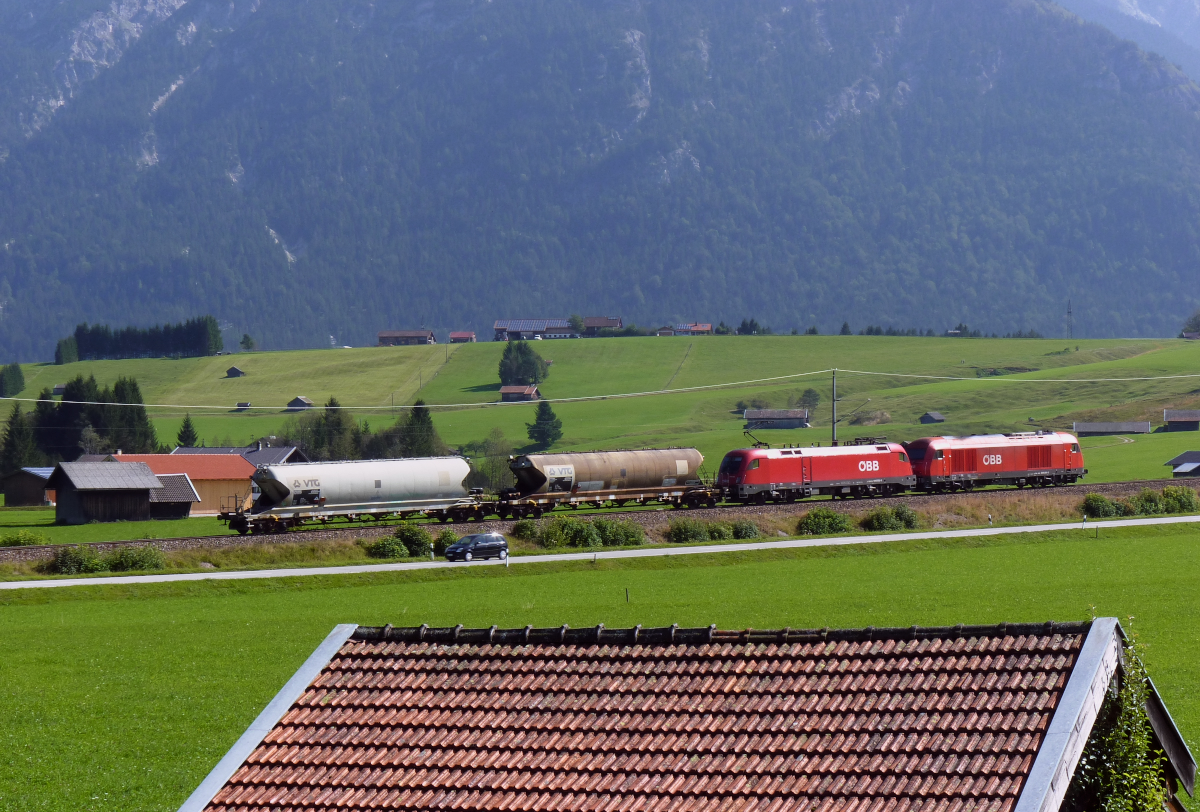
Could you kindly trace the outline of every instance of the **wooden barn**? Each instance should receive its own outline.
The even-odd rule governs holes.
[[[55,500],[47,494],[47,482],[55,469],[51,467],[26,467],[9,474],[2,479],[5,507],[22,506],[42,506]]]
[[[189,518],[193,504],[202,502],[187,474],[163,474],[156,477],[164,487],[150,492],[150,514],[152,519],[167,520]]]
[[[56,519],[58,523],[75,525],[93,522],[142,521],[151,519],[150,492],[164,487],[147,465],[142,463],[124,464],[113,462],[64,462],[57,466],[47,482],[47,487],[56,491]]]
[[[117,454],[112,459],[126,463],[145,464],[156,476],[186,474],[198,497],[198,503],[191,510],[191,515],[216,515],[221,512],[223,505],[232,509],[239,505],[249,507],[252,502],[252,483],[250,479],[257,467],[240,454]]]

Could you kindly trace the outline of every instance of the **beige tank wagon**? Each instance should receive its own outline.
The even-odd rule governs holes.
[[[499,510],[504,517],[535,517],[558,506],[573,507],[659,503],[680,507],[715,507],[719,494],[704,482],[700,470],[704,456],[695,448],[671,448],[619,451],[604,451],[522,455],[509,458],[517,486],[500,493]]]

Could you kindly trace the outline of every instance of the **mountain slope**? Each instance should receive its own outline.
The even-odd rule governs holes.
[[[1194,81],[1200,78],[1200,37],[1196,36],[1184,19],[1162,15],[1170,22],[1178,22],[1177,27],[1165,25],[1156,17],[1150,15],[1128,0],[1056,0],[1058,4],[1085,19],[1103,26],[1121,38],[1133,41],[1144,50],[1161,55],[1182,69],[1186,75]],[[1196,0],[1187,0],[1190,4]]]
[[[450,0],[380,4],[357,0],[127,0],[113,4],[61,3],[39,39],[9,24],[33,7],[29,0],[0,0],[14,98],[0,132],[0,350],[25,359],[49,356],[53,340],[81,320],[145,323],[209,312],[270,347],[370,342],[377,329],[402,326],[485,329],[495,317],[615,312],[642,323],[674,319],[732,320],[749,314],[777,328],[874,324],[941,328],[963,320],[988,332],[1029,328],[1057,335],[1070,297],[1078,335],[1171,335],[1194,304],[1200,216],[1200,90],[1171,65],[1042,0],[848,0],[784,5],[746,0],[627,2]],[[72,73],[74,54],[104,50],[78,31],[106,30],[96,14],[137,36],[99,38],[122,46]]]

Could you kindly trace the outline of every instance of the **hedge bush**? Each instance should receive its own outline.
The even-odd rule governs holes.
[[[402,543],[406,549],[408,557],[418,557],[427,558],[432,550],[433,540],[432,534],[423,526],[411,524],[402,524],[397,527],[393,536]]]
[[[899,505],[891,509],[893,514],[905,529],[914,529],[920,526],[920,518],[916,511],[906,505]]]
[[[761,534],[757,525],[753,522],[749,520],[736,520],[732,526],[733,539],[751,539],[758,538]]]
[[[859,520],[859,524],[863,529],[874,532],[903,530],[904,526],[891,509],[886,507],[881,507],[870,511]]]
[[[1200,506],[1198,502],[1196,492],[1187,486],[1165,486],[1162,492],[1164,512],[1169,513],[1194,513],[1200,511]]]
[[[670,521],[667,533],[668,541],[675,543],[692,543],[710,541],[709,527],[703,522],[695,519],[675,519]]]
[[[147,546],[121,548],[107,555],[102,559],[106,569],[115,572],[164,569],[166,565],[166,559],[162,552],[153,546]]]
[[[364,545],[364,550],[369,557],[382,559],[397,558],[405,558],[409,556],[409,552],[403,541],[393,536],[376,539]]]
[[[530,519],[520,519],[514,523],[511,531],[511,535],[516,538],[525,541],[535,541],[539,533],[538,523],[534,520]]]
[[[802,535],[829,535],[851,531],[851,520],[843,514],[826,507],[817,507],[810,511],[800,518],[797,525],[797,532]]]
[[[61,547],[46,567],[47,571],[64,575],[102,572],[106,570],[105,564],[92,548],[72,545]]]
[[[440,530],[433,542],[433,550],[436,556],[444,556],[448,547],[457,542],[459,538],[457,534],[448,528]]]
[[[594,520],[593,524],[600,537],[602,544],[607,547],[634,546],[644,544],[645,540],[645,531],[638,523],[628,520],[600,519]]]
[[[730,540],[734,538],[732,525],[720,522],[707,523],[707,530],[709,539],[714,541],[725,540]]]
[[[1123,514],[1121,506],[1101,494],[1089,493],[1085,497],[1081,505],[1081,511],[1087,518],[1108,518]]]
[[[588,521],[572,517],[555,517],[543,523],[540,528],[537,541],[540,546],[547,549],[555,549],[560,547],[595,548],[603,546],[600,534],[595,526]]]
[[[25,530],[19,530],[14,532],[8,533],[0,538],[0,547],[43,545],[50,544],[49,538],[39,533]]]
[[[1145,487],[1139,494],[1131,498],[1128,502],[1127,513],[1134,515],[1156,515],[1164,512],[1163,498],[1161,494]]]
[[[900,505],[892,508],[884,507],[876,508],[865,515],[859,522],[861,527],[870,531],[897,531],[907,529],[913,529],[919,526],[919,515],[907,505]]]

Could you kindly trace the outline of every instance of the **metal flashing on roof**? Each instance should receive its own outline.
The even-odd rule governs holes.
[[[1173,474],[1190,473],[1200,467],[1200,462],[1189,462],[1178,466],[1173,469]]]
[[[353,624],[343,624],[336,627],[283,687],[180,808],[178,812],[202,812],[213,798],[313,681],[356,630],[357,626]]]
[[[1093,622],[1081,649],[1020,796],[1013,812],[1056,812],[1061,805],[1111,680],[1119,665],[1120,647],[1116,618],[1099,618]]]

